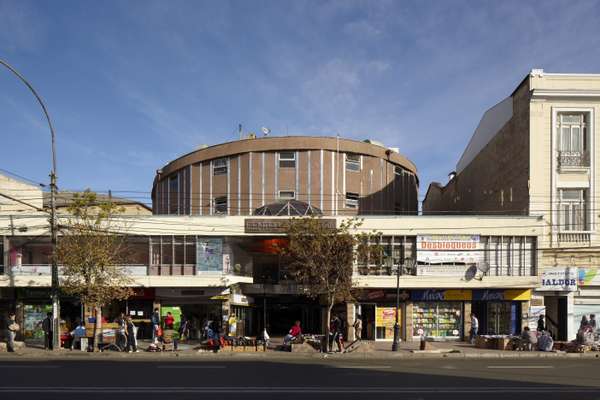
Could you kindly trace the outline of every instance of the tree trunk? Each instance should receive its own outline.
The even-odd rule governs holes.
[[[94,306],[94,310],[95,318],[93,334],[93,352],[97,352],[99,350],[98,345],[102,336],[102,312],[101,307]]]
[[[326,317],[325,338],[325,352],[327,353],[331,350],[330,347],[330,334],[331,334],[330,330],[331,312],[333,307],[333,303],[329,303],[327,307]]]

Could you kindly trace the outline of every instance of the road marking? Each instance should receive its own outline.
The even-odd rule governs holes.
[[[157,368],[162,369],[224,369],[228,367],[221,365],[220,365],[158,365]]]
[[[338,366],[334,365],[333,367],[341,369],[390,369],[391,367],[392,366],[383,365],[379,366],[377,365],[368,365],[364,366],[354,365],[340,365]]]
[[[265,394],[314,393],[318,394],[383,393],[408,393],[412,394],[419,393],[432,393],[436,394],[445,393],[461,394],[484,393],[509,393],[513,394],[532,393],[589,393],[600,394],[600,388],[594,387],[581,387],[541,386],[522,386],[478,387],[388,387],[378,386],[372,387],[364,386],[354,387],[350,386],[338,387],[317,386],[313,387],[239,387],[233,386],[211,387],[170,387],[166,386],[154,387],[141,386],[137,387],[117,386],[119,387],[99,386],[64,387],[19,387],[0,387],[0,393],[111,393],[166,394],[179,393],[223,393],[228,394],[232,393]]]
[[[516,366],[487,366],[488,369],[553,369],[554,367],[555,366],[545,365],[518,365]]]

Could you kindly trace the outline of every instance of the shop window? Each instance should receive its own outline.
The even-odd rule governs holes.
[[[160,236],[154,236],[150,238],[151,258],[151,265],[160,265],[160,253],[161,249],[160,248],[161,244],[160,240]]]
[[[296,165],[296,161],[295,152],[280,152],[279,154],[278,152],[278,157],[279,167],[282,168],[295,168]]]
[[[354,208],[354,209],[358,208],[359,204],[359,195],[358,193],[346,192],[345,201],[346,207],[349,208]]]
[[[185,236],[185,245],[186,249],[185,258],[185,264],[190,265],[194,265],[196,262],[196,242],[195,237],[191,236],[187,236],[186,238]]]
[[[222,175],[226,175],[227,173],[227,159],[225,158],[221,158],[219,159],[213,160],[213,175],[215,176]]]
[[[169,236],[163,236],[162,239],[162,257],[161,264],[165,265],[169,265],[172,264],[172,238]]]
[[[174,264],[179,265],[183,264],[184,262],[184,245],[183,241],[184,237],[182,236],[176,236],[173,238],[174,254]]]
[[[418,337],[448,338],[457,339],[461,337],[461,326],[462,322],[461,313],[462,304],[458,302],[422,302],[413,304],[413,336]]]
[[[295,199],[295,192],[293,191],[279,191],[279,199],[284,201],[291,200]]]
[[[214,200],[214,210],[215,214],[226,214],[228,210],[227,197],[225,196],[219,196],[221,197],[216,197]]]
[[[358,172],[361,170],[360,155],[351,153],[347,153],[349,154],[346,154],[346,170],[349,171],[354,172]]]

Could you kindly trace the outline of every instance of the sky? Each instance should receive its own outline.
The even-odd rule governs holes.
[[[106,191],[148,202],[155,171],[170,161],[201,146],[235,140],[240,122],[245,133],[260,132],[262,126],[271,128],[271,135],[318,135],[377,140],[400,151],[417,165],[423,198],[430,181],[446,182],[485,110],[507,97],[533,67],[551,72],[600,73],[600,0],[550,1],[460,1],[456,0],[424,1],[305,1],[299,0],[179,1],[0,0],[0,57],[24,74],[45,100],[55,126],[57,142],[58,182],[60,189]],[[40,183],[47,183],[51,165],[50,135],[41,110],[25,86],[6,70],[0,70],[0,168]]]

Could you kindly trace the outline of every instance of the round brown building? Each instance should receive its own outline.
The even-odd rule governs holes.
[[[157,172],[152,189],[153,214],[190,215],[252,215],[258,209],[266,205],[292,200],[304,203],[326,215],[388,214],[417,214],[418,179],[415,165],[395,149],[386,147],[371,141],[358,141],[333,137],[288,136],[276,137],[252,138],[224,143],[196,150],[170,162]]]

